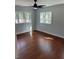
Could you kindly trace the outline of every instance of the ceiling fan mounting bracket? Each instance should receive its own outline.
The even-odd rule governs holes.
[[[41,8],[46,5],[39,5],[38,7],[37,2],[37,0],[34,0],[35,3],[34,3],[33,7],[36,8]]]

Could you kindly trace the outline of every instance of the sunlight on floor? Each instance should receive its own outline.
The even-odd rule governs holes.
[[[40,39],[38,43],[40,48],[42,52],[46,54],[50,54],[52,50],[50,42],[51,41],[47,41],[43,39]]]
[[[44,37],[45,39],[54,40],[53,38],[49,37]]]

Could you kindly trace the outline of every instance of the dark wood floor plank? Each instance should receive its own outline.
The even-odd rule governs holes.
[[[40,32],[34,31],[32,34],[32,38],[29,33],[25,33],[20,35],[17,35],[17,45],[19,52],[19,59],[64,59],[64,39],[59,38],[52,36],[46,34],[45,36],[44,34]]]

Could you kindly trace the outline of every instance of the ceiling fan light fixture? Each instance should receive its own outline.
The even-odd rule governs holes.
[[[33,7],[35,8],[33,9],[39,9],[36,7],[38,7],[36,3],[35,3]]]
[[[36,7],[34,7],[34,9],[39,9]]]

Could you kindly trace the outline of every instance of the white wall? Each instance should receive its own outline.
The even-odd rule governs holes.
[[[47,32],[47,33],[55,35],[55,36],[64,37],[64,4],[59,4],[61,5],[56,5],[49,7],[47,7],[37,10],[37,14],[36,23],[36,29],[40,31]],[[40,12],[43,11],[52,11],[53,15],[52,13],[52,24],[40,24]]]

